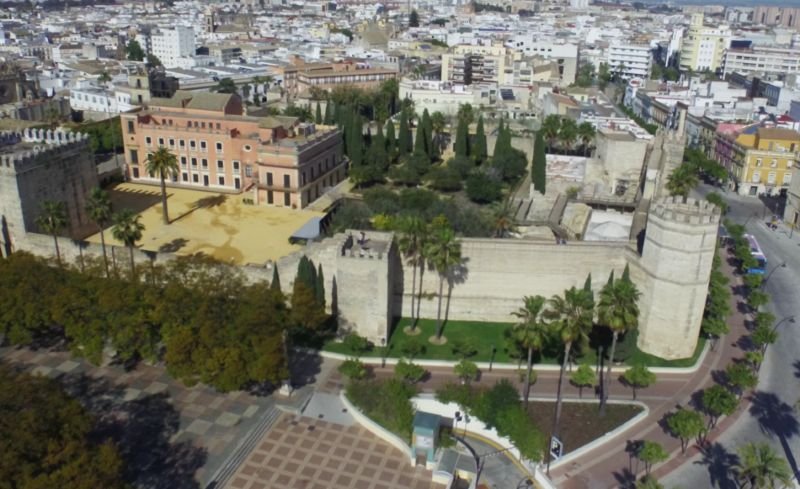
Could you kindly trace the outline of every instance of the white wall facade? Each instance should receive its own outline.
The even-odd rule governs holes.
[[[186,57],[192,57],[195,53],[195,37],[194,30],[190,27],[177,26],[175,29],[161,31],[152,35],[150,41],[151,49],[151,53],[160,59],[165,68],[173,68],[181,66],[179,58]]]
[[[607,51],[607,61],[609,68],[612,72],[616,71],[619,66],[625,67],[620,74],[625,78],[649,78],[652,61],[652,52],[649,46],[617,43],[610,45]]]

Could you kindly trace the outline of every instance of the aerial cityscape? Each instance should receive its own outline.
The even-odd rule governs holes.
[[[800,174],[800,1],[599,0],[342,1],[276,0],[7,0],[0,3],[0,488],[17,489],[765,489],[800,488],[800,295]]]

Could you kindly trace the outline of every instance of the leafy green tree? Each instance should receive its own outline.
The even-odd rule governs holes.
[[[462,189],[462,180],[460,175],[457,170],[444,166],[437,166],[427,174],[427,178],[432,188],[441,192],[454,192]]]
[[[236,93],[237,89],[236,85],[233,79],[228,77],[224,77],[218,81],[217,85],[214,87],[214,91],[221,93],[232,94]]]
[[[608,282],[601,291],[597,309],[599,322],[609,328],[612,333],[612,342],[610,351],[605,383],[602,390],[601,405],[601,413],[603,413],[607,399],[611,374],[611,369],[618,339],[620,335],[638,327],[639,308],[638,303],[641,295],[636,286],[630,279],[624,279],[614,280],[611,274]]]
[[[770,299],[769,295],[764,292],[760,290],[756,290],[750,292],[747,297],[747,304],[752,310],[756,311],[768,303]]]
[[[745,353],[745,357],[746,361],[750,364],[754,373],[758,373],[759,370],[764,358],[764,354],[759,351],[750,351]]]
[[[370,350],[372,346],[368,339],[355,333],[350,333],[343,338],[343,343],[347,348],[351,352],[357,357],[361,357],[362,355]]]
[[[601,90],[605,90],[606,87],[611,80],[612,76],[610,72],[609,66],[607,63],[601,62],[598,69],[598,79]]]
[[[446,124],[445,115],[439,111],[435,111],[431,116],[431,128],[433,135],[433,145],[435,154],[440,155],[442,148],[442,137]]]
[[[669,455],[660,443],[648,440],[643,440],[636,454],[637,458],[643,462],[645,466],[645,477],[649,477],[653,465],[666,461],[669,457]]]
[[[428,261],[438,273],[439,277],[438,305],[437,310],[437,328],[436,335],[437,341],[442,336],[444,324],[441,314],[441,309],[444,292],[443,288],[445,282],[453,268],[461,263],[461,244],[448,220],[443,216],[439,216],[432,222],[429,232],[430,239],[425,246],[425,255]]]
[[[466,359],[473,356],[477,354],[478,350],[478,346],[476,342],[471,338],[458,338],[452,342],[452,353],[457,356],[463,359]]]
[[[485,204],[495,202],[501,199],[502,195],[502,185],[499,179],[489,173],[480,171],[472,174],[466,179],[466,191],[468,198],[474,202],[481,204]]]
[[[528,164],[525,153],[512,147],[511,149],[500,154],[495,154],[492,160],[492,168],[497,170],[503,180],[509,183],[515,182],[521,178],[526,173]]]
[[[426,369],[413,363],[401,359],[396,365],[394,371],[394,376],[399,379],[407,383],[415,384],[421,381],[428,373]]]
[[[147,65],[149,65],[153,67],[158,67],[163,66],[163,65],[160,59],[155,55],[151,53],[149,53],[146,57],[146,61]]]
[[[689,441],[694,438],[699,438],[705,433],[706,429],[703,417],[699,412],[692,410],[681,408],[667,418],[667,425],[672,435],[680,439],[682,453],[685,454]]]
[[[725,372],[726,383],[736,392],[740,399],[744,391],[744,390],[752,388],[756,386],[758,380],[756,376],[748,366],[743,363],[731,363],[726,367]]]
[[[455,365],[454,370],[455,375],[464,383],[469,383],[474,380],[476,380],[479,374],[479,369],[475,363],[465,359],[464,359]]]
[[[97,186],[91,192],[86,202],[86,211],[91,220],[97,225],[100,233],[103,260],[106,276],[109,276],[109,270],[104,231],[105,226],[110,222],[112,214],[112,205],[108,193]]]
[[[126,47],[126,52],[128,60],[135,61],[143,61],[146,54],[139,43],[135,39],[131,39],[128,43]]]
[[[645,388],[656,382],[656,375],[649,370],[645,364],[638,364],[626,370],[622,376],[626,383],[631,386],[633,393],[633,399],[636,400],[637,389]]]
[[[457,115],[457,119],[459,122],[463,121],[467,127],[473,123],[475,118],[475,113],[474,109],[471,104],[467,103],[468,104],[460,104],[458,110]]]
[[[596,380],[596,374],[589,364],[583,363],[578,366],[578,368],[572,372],[570,379],[572,384],[579,388],[579,398],[582,398],[582,392],[584,387],[594,387]]]
[[[165,225],[170,225],[167,203],[166,182],[167,177],[173,178],[178,174],[179,168],[176,156],[165,147],[160,147],[155,152],[148,155],[147,162],[147,168],[148,174],[152,177],[157,177],[160,179],[162,212],[162,218]]]
[[[353,358],[349,358],[339,365],[338,370],[344,376],[351,380],[361,380],[367,377],[368,373],[367,367],[359,359]]]
[[[529,401],[531,378],[531,373],[533,369],[533,351],[541,351],[548,336],[547,326],[543,317],[546,299],[538,295],[536,296],[526,296],[523,300],[523,307],[512,313],[519,321],[514,327],[512,331],[512,337],[516,343],[527,350],[527,365],[524,397],[525,407],[527,409]]]
[[[555,295],[548,302],[549,307],[544,316],[550,319],[554,334],[558,337],[564,348],[557,390],[557,399],[553,433],[554,437],[558,435],[562,404],[562,389],[564,373],[568,362],[573,344],[588,341],[588,335],[592,327],[593,313],[591,306],[592,298],[585,290],[572,287],[564,292],[564,296]]]
[[[60,267],[62,264],[61,256],[58,241],[58,235],[68,224],[66,213],[66,208],[64,202],[44,200],[40,205],[40,211],[35,221],[38,227],[44,232],[52,236],[54,243],[57,261]]]
[[[728,416],[734,413],[738,405],[738,400],[736,396],[724,387],[719,385],[715,385],[703,391],[702,400],[703,407],[709,417],[709,423],[708,428],[713,430],[720,416]]]
[[[752,341],[755,347],[760,349],[760,350],[764,355],[768,347],[778,341],[778,332],[769,327],[763,326],[756,327],[751,336]]]
[[[420,355],[424,355],[426,351],[426,347],[418,338],[412,337],[402,344],[400,348],[401,354],[408,358],[412,360]]]
[[[53,487],[123,489],[128,487],[123,478],[124,463],[118,448],[112,441],[99,439],[92,433],[95,422],[78,401],[69,397],[57,382],[46,377],[17,373],[7,367],[0,365],[0,449],[2,460],[0,464],[0,476],[6,488],[49,488]]]
[[[737,465],[738,473],[738,479],[749,484],[752,489],[788,487],[792,485],[792,473],[786,460],[782,458],[766,443],[747,443],[738,449],[739,461]]]
[[[124,244],[128,248],[130,257],[131,277],[135,277],[135,270],[134,251],[137,242],[141,240],[145,227],[140,221],[140,216],[136,214],[130,209],[124,209],[113,215],[112,219],[113,223],[112,232],[113,237]]]
[[[543,135],[543,131],[538,131],[536,134],[534,146],[534,152],[532,166],[532,180],[534,185],[534,189],[543,195],[545,194],[546,184],[546,156]]]

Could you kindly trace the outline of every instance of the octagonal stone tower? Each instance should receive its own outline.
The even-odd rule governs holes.
[[[678,197],[667,197],[657,201],[651,206],[640,263],[645,276],[640,315],[640,332],[637,344],[642,351],[667,359],[689,358],[694,352],[701,325],[717,238],[720,216],[719,209],[708,202]]]

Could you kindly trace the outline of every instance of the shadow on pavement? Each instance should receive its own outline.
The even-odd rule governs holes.
[[[630,469],[625,468],[620,471],[615,471],[613,475],[620,489],[634,489],[636,482],[636,477],[634,473],[629,470]]]
[[[709,473],[712,486],[721,489],[738,489],[735,468],[739,461],[737,454],[728,452],[720,443],[714,443],[701,449],[702,455],[702,459],[693,463],[700,465],[705,465]]]
[[[796,460],[787,440],[800,433],[800,424],[795,416],[794,409],[772,393],[759,391],[753,394],[749,413],[756,418],[763,433],[772,436],[777,436],[784,451],[787,460],[796,478],[800,473]]]
[[[195,473],[206,461],[206,449],[196,447],[190,442],[170,441],[179,428],[179,414],[170,403],[167,393],[148,394],[144,393],[135,399],[126,400],[126,389],[122,386],[112,384],[105,379],[92,378],[84,374],[64,374],[58,378],[69,394],[79,400],[97,419],[95,435],[99,440],[111,439],[116,442],[125,463],[125,479],[136,487],[160,489],[196,489],[200,486],[194,478]]]

